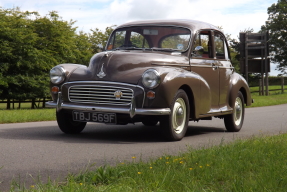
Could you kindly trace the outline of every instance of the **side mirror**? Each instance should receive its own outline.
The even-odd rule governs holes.
[[[204,48],[202,46],[199,46],[195,47],[195,48],[193,52],[193,56],[198,57],[202,57],[202,56],[204,52]]]

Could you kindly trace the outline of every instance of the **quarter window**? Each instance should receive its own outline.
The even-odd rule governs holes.
[[[217,33],[218,34],[215,34],[214,38],[215,46],[215,50],[216,58],[219,59],[227,59],[228,57],[226,56],[227,48],[225,42],[225,38],[221,35]]]

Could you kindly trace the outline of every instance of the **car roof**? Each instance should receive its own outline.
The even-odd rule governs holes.
[[[179,26],[188,28],[192,30],[193,31],[197,31],[203,29],[209,29],[220,30],[219,28],[211,24],[204,22],[195,20],[181,19],[175,19],[171,20],[171,19],[169,20],[150,20],[136,21],[125,23],[121,25],[120,24],[117,28],[127,27],[130,26],[149,25],[160,25],[167,26],[165,25],[174,26]]]

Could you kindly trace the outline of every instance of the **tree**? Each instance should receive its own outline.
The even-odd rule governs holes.
[[[97,53],[100,52],[100,45],[105,46],[107,42],[110,35],[116,26],[117,25],[112,25],[114,26],[106,27],[106,28],[104,32],[100,30],[97,28],[93,30],[92,28],[91,30],[92,34],[89,35],[89,40],[92,45],[92,51],[93,53]]]
[[[0,48],[1,52],[0,57],[0,99],[28,99],[45,97],[49,95],[48,85],[49,83],[49,72],[52,67],[61,63],[78,63],[88,65],[90,59],[93,54],[88,35],[82,32],[77,33],[75,27],[73,27],[74,21],[67,22],[62,20],[56,12],[52,11],[47,16],[42,17],[36,12],[22,12],[19,8],[11,9],[0,9]]]
[[[2,99],[20,99],[34,96],[34,91],[39,91],[35,85],[41,84],[42,79],[38,76],[42,73],[40,62],[45,60],[43,53],[35,48],[35,44],[38,37],[36,33],[30,28],[31,20],[27,18],[38,14],[34,12],[22,12],[18,9],[12,9],[4,10],[0,9],[0,51],[1,49],[0,60],[1,66],[0,71],[2,78],[0,86],[0,90],[2,90],[0,97]],[[38,74],[34,72],[39,70]],[[38,93],[41,94],[42,90]]]
[[[267,21],[265,23],[261,28],[262,31],[269,31],[269,44],[271,60],[275,63],[278,63],[277,69],[282,72],[282,73],[287,74],[286,70],[287,68],[287,45],[286,41],[287,37],[287,0],[278,0],[278,2],[273,4],[268,8],[268,12],[269,16]]]
[[[33,27],[33,31],[38,34],[38,41],[36,45],[37,48],[45,53],[50,68],[60,63],[79,63],[83,64],[88,65],[90,59],[92,55],[92,51],[91,46],[88,39],[88,35],[80,31],[78,35],[76,32],[77,27],[73,27],[75,22],[71,20],[70,22],[64,21],[61,18],[55,11],[51,11],[47,16],[43,17],[39,17],[32,22],[31,27]]]

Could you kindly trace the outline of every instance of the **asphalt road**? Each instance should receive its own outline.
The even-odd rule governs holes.
[[[176,142],[166,142],[159,137],[159,126],[151,127],[145,127],[140,123],[133,125],[118,126],[92,123],[87,125],[84,131],[78,135],[65,135],[59,129],[55,121],[47,122],[22,123],[12,124],[0,124],[0,191],[8,191],[13,178],[16,182],[24,183],[28,187],[33,184],[40,178],[45,183],[48,178],[62,180],[69,173],[76,173],[83,170],[92,165],[99,166],[107,163],[113,165],[125,161],[132,161],[133,156],[143,160],[155,159],[160,156],[168,154],[178,154],[187,150],[189,146],[195,148],[204,147],[232,141],[238,138],[244,138],[251,137],[255,135],[274,135],[287,132],[287,104],[283,105],[246,109],[244,125],[241,131],[237,133],[233,133],[225,132],[224,124],[223,120],[215,118],[211,121],[190,122],[186,136],[182,141]]]

